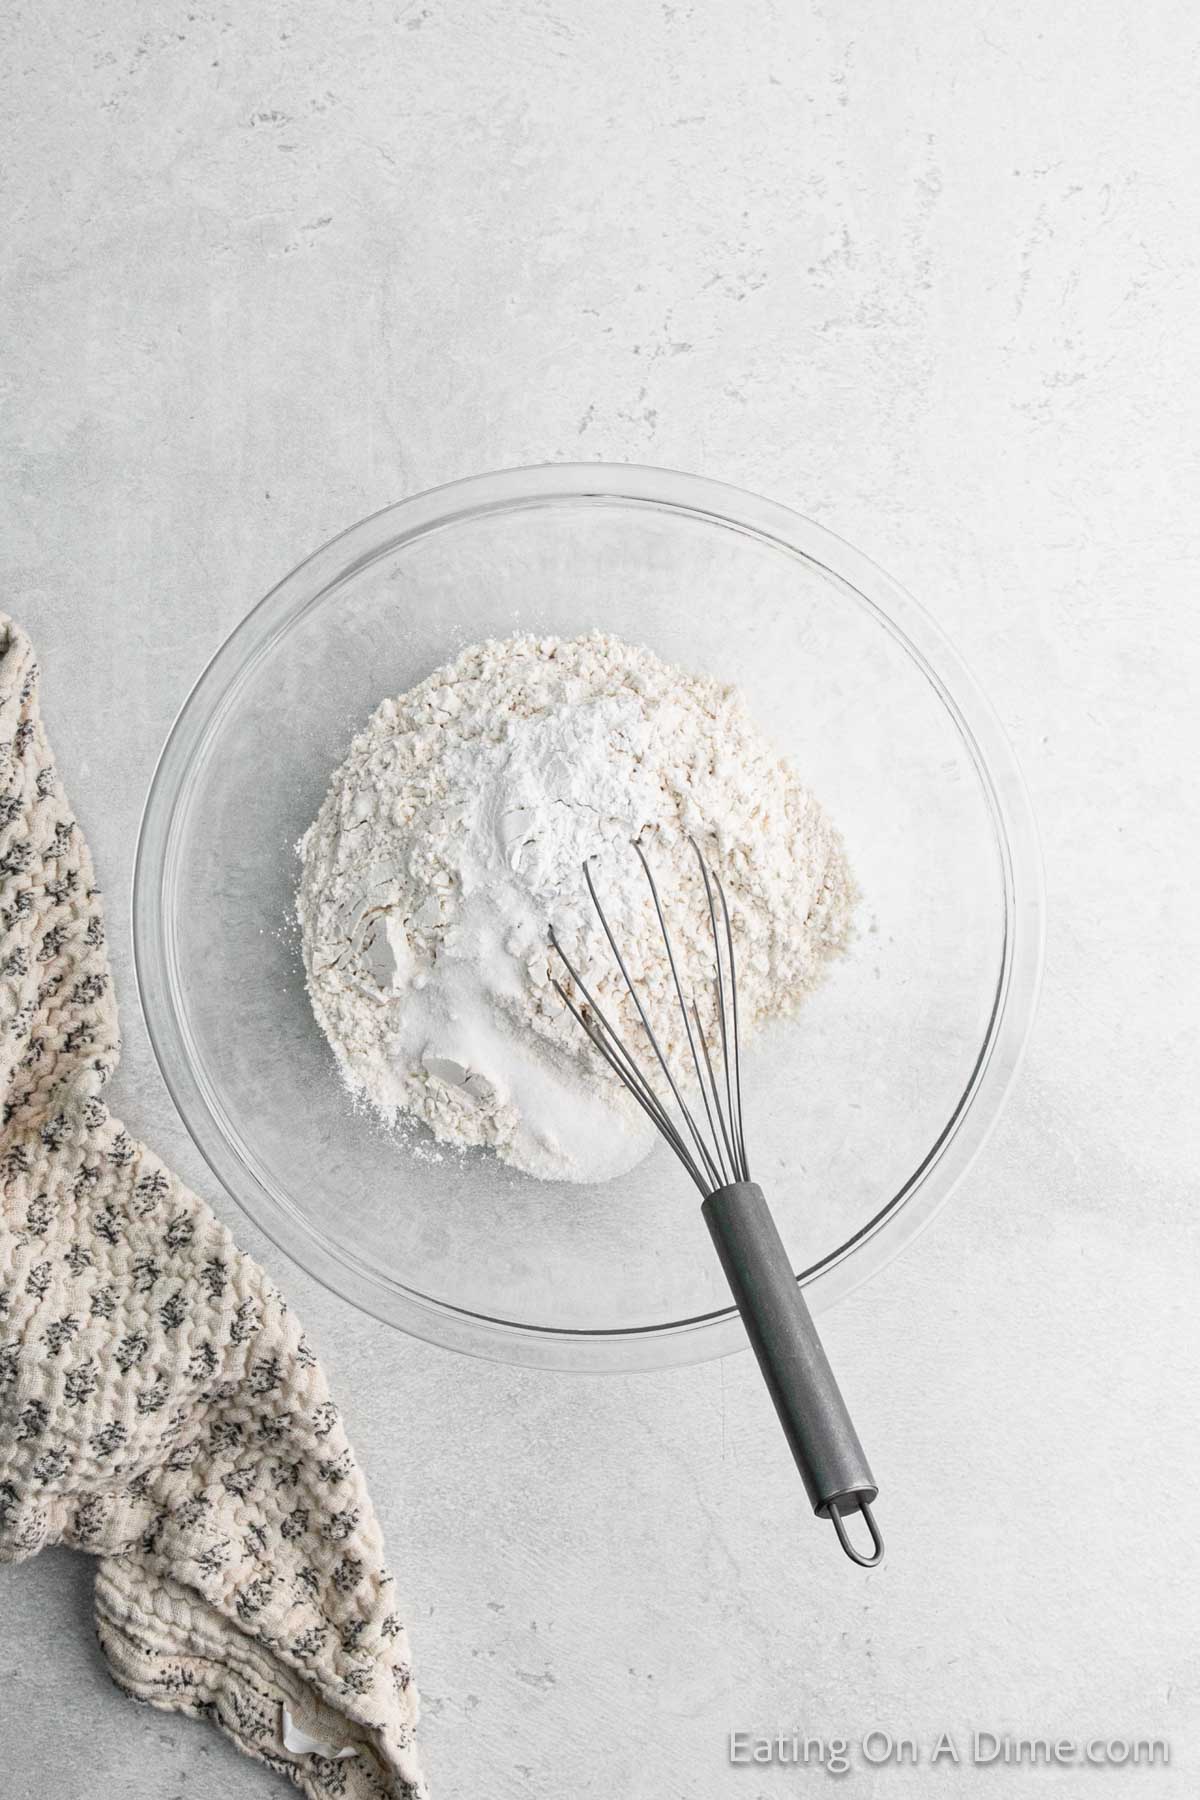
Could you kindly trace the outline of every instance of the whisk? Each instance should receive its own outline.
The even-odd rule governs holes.
[[[576,998],[555,978],[557,992],[591,1042],[666,1141],[701,1193],[703,1214],[815,1514],[831,1519],[845,1555],[863,1567],[874,1567],[883,1557],[883,1542],[871,1509],[878,1489],[762,1190],[751,1178],[744,1131],[736,970],[729,910],[721,879],[692,839],[705,893],[714,960],[714,1043],[710,1047],[695,996],[685,996],[660,895],[642,843],[633,843],[648,883],[684,1025],[690,1069],[681,1079],[698,1090],[703,1118],[688,1103],[651,1022],[602,905],[589,862],[582,865],[589,894],[669,1096],[665,1099],[614,1027],[551,930],[549,940],[576,991]],[[869,1554],[852,1544],[844,1518],[861,1512],[872,1542]]]

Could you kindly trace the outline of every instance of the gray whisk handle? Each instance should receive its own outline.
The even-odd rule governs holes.
[[[844,1549],[856,1560],[869,1565],[879,1560],[883,1549],[868,1508],[878,1489],[818,1335],[814,1322],[761,1189],[753,1182],[738,1182],[717,1190],[703,1202],[702,1211],[815,1513],[834,1519]],[[878,1554],[868,1560],[850,1548],[841,1524],[841,1514],[864,1509]]]

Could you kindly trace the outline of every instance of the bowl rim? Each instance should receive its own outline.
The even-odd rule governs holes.
[[[689,516],[748,535],[820,569],[850,591],[907,652],[937,694],[965,745],[991,812],[1003,877],[1004,947],[991,1014],[974,1068],[949,1119],[904,1185],[854,1235],[798,1276],[813,1311],[821,1311],[872,1277],[911,1244],[945,1204],[986,1142],[1013,1084],[1032,1028],[1043,961],[1045,925],[1041,858],[1032,808],[1016,758],[994,711],[942,630],[908,592],[860,551],[827,529],[784,505],[722,482],[649,465],[543,463],[466,477],[398,501],[344,529],[305,559],[259,601],[218,647],[186,696],[161,750],[142,809],[132,887],[132,936],[139,1003],[164,1082],[196,1147],[227,1193],[276,1246],[333,1291],[381,1321],[429,1342],[485,1358],[538,1367],[592,1371],[655,1369],[704,1360],[745,1348],[744,1328],[734,1307],[647,1327],[584,1331],[517,1323],[458,1308],[382,1277],[354,1254],[330,1243],[291,1202],[264,1182],[205,1079],[177,1001],[178,977],[168,884],[202,755],[244,682],[281,636],[339,586],[406,543],[485,514],[572,502],[633,506]]]

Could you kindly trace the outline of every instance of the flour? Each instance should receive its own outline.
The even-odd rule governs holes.
[[[642,1051],[636,1017],[588,895],[582,867],[587,859],[613,928],[669,1055],[686,1049],[669,967],[634,840],[643,844],[668,915],[680,978],[712,1029],[712,947],[693,838],[702,843],[723,878],[734,932],[743,1035],[796,1010],[848,938],[854,892],[838,836],[793,770],[755,729],[735,688],[671,668],[649,652],[598,633],[572,640],[520,637],[473,646],[402,697],[385,701],[355,740],[300,848],[304,866],[297,901],[311,1001],[350,1089],[389,1121],[412,1114],[450,1146],[491,1145],[504,1160],[536,1176],[601,1181],[635,1166],[654,1142],[652,1128],[586,1041],[552,985],[563,972],[547,941],[550,927],[626,1041]]]

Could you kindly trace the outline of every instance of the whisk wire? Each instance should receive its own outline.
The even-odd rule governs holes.
[[[721,1135],[725,1137],[728,1146],[728,1135],[725,1131],[725,1124],[721,1106],[719,1088],[713,1068],[707,1038],[704,1033],[695,999],[692,1000],[692,1012],[697,1032],[700,1038],[708,1080],[712,1093],[712,1098],[721,1130]],[[738,1179],[736,1164],[734,1162],[734,1173],[727,1179],[732,1180]],[[714,1131],[714,1140],[718,1142],[718,1156],[720,1153],[719,1142]]]
[[[640,843],[636,842],[634,846],[647,878],[683,1019],[691,1058],[717,1156],[719,1178],[718,1185],[724,1185],[728,1178],[720,1153],[720,1145],[692,1031],[692,1026],[677,967],[666,921],[656,884],[648,861]],[[696,1025],[707,1061],[708,1053],[698,1015]]]
[[[671,1148],[704,1197],[748,1176],[742,1115],[736,977],[732,929],[724,889],[693,838],[706,898],[715,959],[714,1006],[719,1036],[721,1070],[718,1074],[696,1001],[685,996],[664,907],[648,858],[640,842],[633,842],[647,880],[683,1021],[689,1054],[707,1125],[707,1137],[683,1094],[605,912],[588,860],[582,866],[592,903],[639,1020],[682,1121],[682,1128],[563,950],[552,928],[549,941],[581,999],[577,1003],[556,978],[553,985],[591,1042]],[[714,890],[720,897],[725,944],[723,953]]]
[[[594,1046],[633,1096],[688,1170],[703,1195],[708,1190],[662,1101],[559,944],[552,929],[549,940],[583,998],[591,1019],[574,1003],[558,980],[552,984]]]
[[[719,1167],[714,1161],[676,1082],[668,1061],[653,1030],[637,988],[631,977],[598,895],[589,864],[586,860],[582,866],[586,882],[598,917],[650,1044],[703,1163],[715,1186],[722,1186]]]
[[[706,862],[696,841],[692,839],[692,845],[697,857],[703,882],[712,937],[715,963],[714,991],[729,1112],[732,1118],[732,1090],[729,1067],[729,1050],[725,1011],[723,962],[711,880]],[[723,1135],[736,1178],[738,1168],[716,1085],[714,1080],[714,1096]]]
[[[733,1044],[733,1059],[734,1095],[731,1099],[731,1113],[736,1119],[735,1133],[740,1167],[740,1180],[749,1181],[750,1175],[745,1146],[742,1104],[737,980],[730,915],[724,888],[718,873],[713,869],[713,879],[720,898],[728,950]],[[728,1076],[728,1057],[725,1069]]]
[[[598,1030],[591,1026],[559,984],[555,984],[563,999],[597,1051],[626,1087],[656,1129],[665,1139],[684,1163],[703,1196],[708,1192],[706,1184],[694,1169],[687,1151],[652,1090],[644,1090],[639,1080],[632,1079]]]

